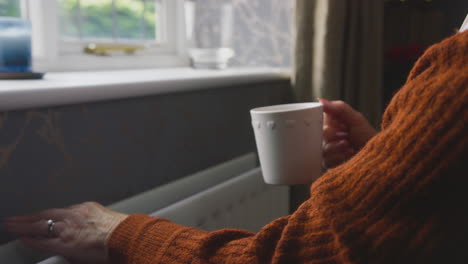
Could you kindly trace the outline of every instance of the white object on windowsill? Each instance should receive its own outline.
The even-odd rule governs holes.
[[[129,70],[121,71],[81,72],[47,73],[43,80],[14,80],[8,81],[0,80],[0,111],[43,107],[101,101],[158,94],[198,90],[210,88],[229,87],[250,83],[280,80],[289,80],[289,74],[287,70],[275,68],[230,68],[222,71],[214,70],[196,70],[189,68],[167,68],[163,69]]]
[[[205,49],[201,49],[196,48],[188,50],[192,60],[192,64],[194,68],[199,69],[223,69],[227,68],[229,60],[234,56],[234,51],[230,48],[223,48]]]

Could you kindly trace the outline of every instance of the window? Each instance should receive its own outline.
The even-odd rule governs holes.
[[[106,69],[134,68],[188,65],[188,59],[186,55],[185,34],[183,15],[183,0],[0,0],[0,15],[22,17],[32,21],[32,29],[34,68],[41,71],[93,70]]]
[[[0,16],[15,17],[21,17],[20,4],[18,0],[0,0]]]

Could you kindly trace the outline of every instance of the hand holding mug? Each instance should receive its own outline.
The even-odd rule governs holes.
[[[374,136],[377,132],[370,124],[364,116],[359,112],[355,110],[350,106],[342,101],[330,101],[323,99],[318,99],[323,105],[324,116],[323,131],[324,142],[323,147],[323,159],[324,167],[331,168],[338,166],[349,159],[366,144],[368,140]]]

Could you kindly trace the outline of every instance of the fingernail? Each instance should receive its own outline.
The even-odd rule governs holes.
[[[319,102],[323,103],[321,104],[330,105],[331,104],[329,100],[321,98],[317,98]]]
[[[348,136],[348,133],[347,132],[343,132],[339,131],[341,132],[336,132],[336,136],[340,137],[344,137]]]
[[[347,141],[345,140],[340,140],[338,143],[339,146],[342,146],[346,145]]]

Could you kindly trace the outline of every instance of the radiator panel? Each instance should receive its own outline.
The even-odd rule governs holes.
[[[257,168],[244,174],[229,180],[153,213],[152,216],[165,217],[181,225],[190,226],[206,230],[215,230],[223,228],[235,228],[248,230],[254,232],[259,231],[261,227],[273,220],[288,214],[289,206],[289,188],[284,186],[278,186],[266,185],[263,181],[260,168]]]
[[[250,153],[234,159],[183,178],[121,201],[109,206],[113,210],[127,214],[132,214],[136,213],[149,214],[195,194],[203,191],[213,186],[228,180],[256,167],[257,158],[255,153]]]

